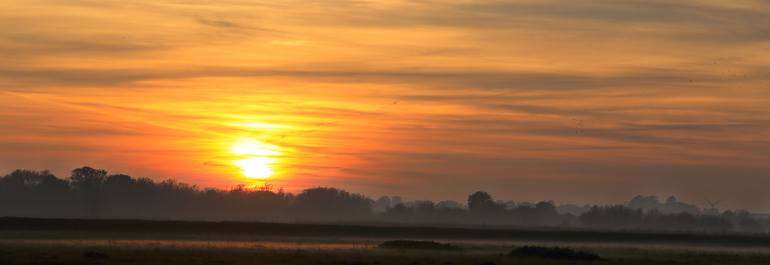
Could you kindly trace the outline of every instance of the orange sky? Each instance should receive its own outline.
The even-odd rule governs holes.
[[[72,168],[88,165],[138,177],[172,178],[206,187],[231,187],[239,183],[256,184],[261,182],[244,176],[238,160],[256,158],[274,172],[268,182],[294,192],[311,186],[333,186],[373,196],[399,194],[414,199],[462,199],[471,192],[483,188],[501,199],[524,200],[554,199],[560,202],[621,202],[637,194],[675,195],[700,204],[707,199],[723,199],[725,206],[770,211],[770,42],[770,2],[764,1],[428,1],[218,1],[176,0],[99,1],[5,0],[0,7],[0,173],[19,168],[48,169],[65,178]],[[238,143],[256,143],[270,150],[233,152]]]

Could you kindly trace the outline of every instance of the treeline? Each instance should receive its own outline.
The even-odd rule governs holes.
[[[157,182],[147,178],[135,178],[120,174],[110,174],[105,170],[84,167],[73,170],[69,179],[61,179],[46,171],[17,170],[0,178],[0,216],[51,218],[165,219],[182,220],[223,220],[289,222],[376,222],[415,224],[498,226],[554,226],[599,229],[678,231],[718,233],[744,232],[749,233],[767,233],[770,229],[770,220],[759,220],[746,211],[729,211],[713,214],[704,214],[690,211],[672,212],[649,208],[630,208],[634,204],[624,205],[582,207],[562,212],[553,202],[521,203],[495,201],[490,194],[480,191],[470,195],[466,203],[443,201],[437,203],[430,201],[402,201],[400,197],[383,197],[373,200],[363,195],[325,187],[307,189],[296,195],[267,187],[252,189],[241,186],[229,190],[205,189],[171,180]],[[668,199],[668,206],[684,207],[674,200]]]

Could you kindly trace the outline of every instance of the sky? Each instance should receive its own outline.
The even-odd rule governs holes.
[[[486,190],[499,199],[518,201],[552,200],[579,203],[621,203],[638,194],[670,195],[705,206],[706,199],[723,201],[720,206],[770,212],[770,1],[662,1],[566,1],[392,1],[102,0],[3,0],[0,9],[0,175],[18,168],[48,170],[66,179],[71,169],[85,165],[157,180],[170,178],[204,187],[231,188],[238,184],[270,185],[294,192],[317,186],[332,186],[373,196],[400,195],[413,199],[452,199],[462,201],[473,191]]]

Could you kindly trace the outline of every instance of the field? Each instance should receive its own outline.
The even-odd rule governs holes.
[[[55,220],[0,218],[0,264],[262,264],[383,264],[423,265],[438,264],[466,264],[470,265],[519,264],[770,264],[770,241],[767,236],[671,234],[651,234],[626,232],[576,231],[507,229],[431,228],[342,225],[275,224],[263,223],[123,221]],[[602,260],[592,261],[559,260],[545,257],[525,257],[508,255],[513,249],[524,245],[557,246],[598,254]],[[377,247],[380,243],[394,239],[432,240],[460,247],[435,250],[425,249],[398,249]]]

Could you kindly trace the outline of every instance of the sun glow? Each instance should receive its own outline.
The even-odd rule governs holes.
[[[279,147],[274,145],[264,143],[254,139],[244,139],[233,144],[231,151],[241,159],[234,160],[234,164],[241,169],[242,174],[246,177],[256,179],[266,179],[276,174],[272,168],[276,160],[274,157],[280,155]]]
[[[273,170],[269,167],[272,162],[271,159],[255,157],[234,161],[236,165],[241,168],[243,175],[250,178],[260,179],[264,179],[268,178],[274,174]]]

